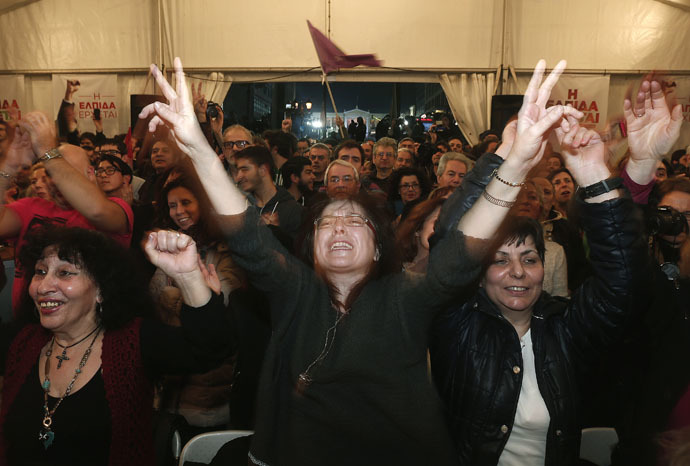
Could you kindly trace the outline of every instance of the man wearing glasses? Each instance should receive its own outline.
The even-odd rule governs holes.
[[[236,170],[236,162],[234,156],[236,153],[249,146],[252,145],[252,134],[248,129],[239,124],[235,124],[226,128],[223,133],[223,152],[221,158],[225,160],[229,166],[230,172],[234,177]]]
[[[326,183],[326,193],[332,199],[347,199],[357,194],[361,187],[358,173],[354,166],[350,163],[339,159],[330,163],[326,169],[324,178]]]
[[[106,139],[97,148],[95,153],[97,164],[96,169],[105,156],[111,156],[120,160],[120,161],[129,168],[130,180],[131,190],[135,200],[139,200],[139,190],[145,182],[143,178],[133,175],[131,167],[126,161],[127,159],[127,148],[125,144],[114,139]],[[123,197],[116,195],[111,195],[115,197]]]
[[[373,151],[373,162],[376,168],[376,174],[371,180],[385,192],[388,192],[390,177],[393,171],[393,168],[397,153],[397,143],[393,138],[385,137],[378,140],[374,146]]]
[[[98,167],[95,171],[97,183],[103,192],[109,197],[116,197],[124,200],[131,204],[133,200],[131,183],[132,179],[132,170],[123,160],[114,155],[101,152]]]

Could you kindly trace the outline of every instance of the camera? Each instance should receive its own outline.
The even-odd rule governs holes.
[[[208,101],[206,113],[208,119],[215,119],[219,116],[220,106],[212,101]]]
[[[678,211],[668,206],[658,206],[647,218],[646,225],[648,233],[651,235],[676,236],[684,232],[688,233],[688,225],[685,216]]]

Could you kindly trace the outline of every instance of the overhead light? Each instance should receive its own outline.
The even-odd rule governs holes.
[[[305,104],[307,110],[311,110],[312,108],[312,104],[311,100],[307,100]]]

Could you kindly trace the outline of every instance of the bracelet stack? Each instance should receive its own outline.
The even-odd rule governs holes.
[[[482,194],[485,199],[491,203],[500,207],[511,208],[515,203],[515,201],[507,201],[496,198],[492,196],[485,190]]]
[[[495,205],[506,208],[511,208],[515,203],[515,201],[507,201],[499,199],[491,195],[485,190],[483,192],[483,196],[486,200]],[[497,168],[492,171],[491,177],[495,178],[500,182],[508,186],[516,188],[520,188],[525,185],[525,182],[514,183],[503,179],[498,175],[498,170]]]
[[[499,181],[500,182],[511,187],[521,187],[525,185],[525,182],[513,183],[509,181],[502,179],[498,174],[498,168],[497,168],[495,169],[494,169],[491,175],[493,177]]]

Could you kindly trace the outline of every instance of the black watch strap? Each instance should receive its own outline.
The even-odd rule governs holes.
[[[621,177],[612,177],[594,184],[581,188],[583,192],[583,199],[586,199],[598,196],[619,188],[623,186],[623,181]]]

